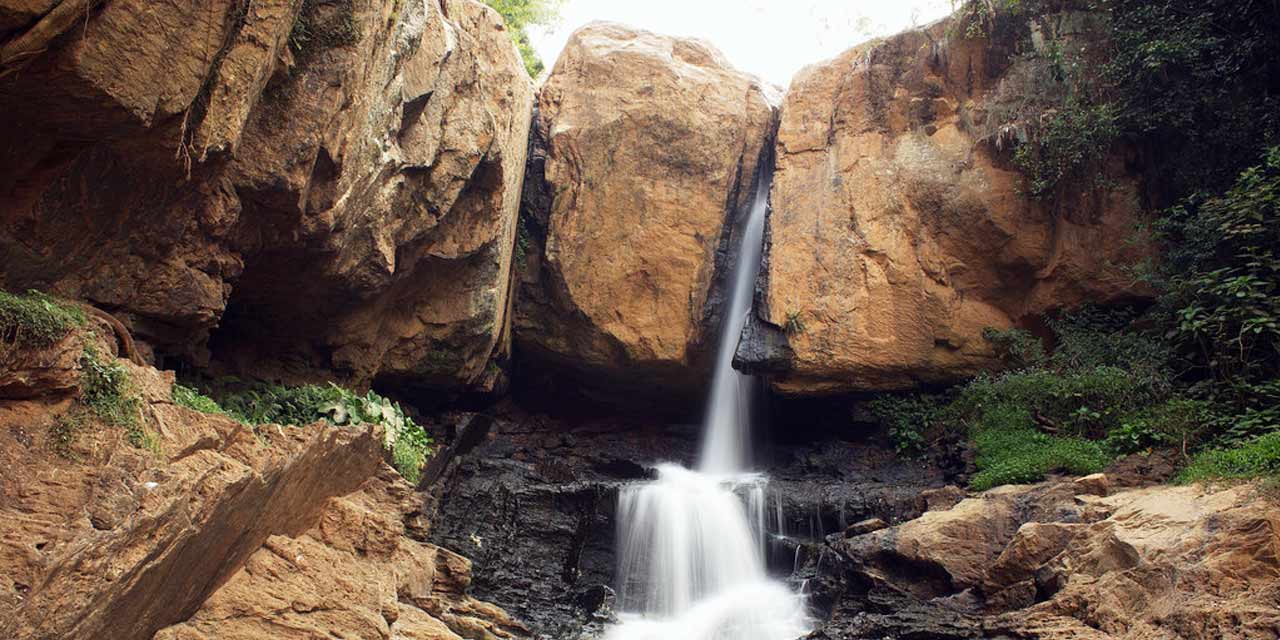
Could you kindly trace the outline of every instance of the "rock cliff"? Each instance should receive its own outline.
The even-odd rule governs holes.
[[[87,389],[78,383],[47,385],[39,395],[0,404],[0,636],[16,640],[254,638],[314,638],[319,630],[368,638],[406,637],[451,640],[466,637],[524,638],[523,628],[499,609],[467,597],[470,564],[462,557],[421,541],[427,529],[412,488],[384,463],[380,433],[319,423],[307,426],[244,425],[223,416],[200,413],[178,405],[170,397],[173,375],[119,360],[138,399],[133,427],[112,426],[77,408]],[[62,344],[89,345],[99,354],[114,353],[109,328],[91,325],[46,350],[60,354]]]
[[[990,347],[981,337],[984,327],[1009,328],[1051,311],[1138,298],[1146,293],[1125,268],[1146,254],[1142,242],[1133,242],[1142,210],[1136,175],[1117,154],[1110,159],[1097,188],[1074,187],[1042,201],[1027,196],[1025,180],[991,134],[1000,129],[1002,100],[1035,89],[1025,83],[1027,59],[1015,54],[1017,42],[1031,41],[1031,30],[1087,42],[1089,21],[1077,15],[1022,16],[982,37],[967,36],[962,15],[851,49],[832,60],[807,67],[794,78],[782,105],[772,192],[767,267],[759,282],[755,323],[737,360],[746,368],[769,372],[776,390],[807,395],[860,390],[908,389],[924,383],[952,383],[997,365]]]
[[[159,354],[204,367],[212,356],[223,370],[289,379],[322,377],[439,389],[483,387],[492,383],[491,359],[506,354],[511,260],[533,90],[498,14],[474,0],[387,1],[297,0],[189,2],[129,0],[50,3],[0,2],[0,107],[6,123],[0,139],[0,284],[11,291],[36,287],[91,301],[114,312]]]
[[[718,309],[711,282],[724,266],[734,219],[746,206],[775,121],[772,90],[753,77],[734,70],[718,51],[701,41],[661,36],[614,24],[595,23],[574,33],[540,92],[533,162],[520,242],[524,256],[515,327],[516,342],[534,363],[558,365],[587,383],[683,389],[698,385],[708,367],[706,357]]]

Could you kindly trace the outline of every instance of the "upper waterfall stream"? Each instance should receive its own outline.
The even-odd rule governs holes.
[[[810,631],[804,598],[767,575],[764,562],[765,526],[765,476],[750,472],[750,410],[755,380],[732,368],[733,355],[751,307],[752,287],[760,268],[769,185],[766,172],[760,179],[741,232],[728,284],[729,294],[720,334],[705,419],[699,463],[695,471],[671,464],[659,465],[656,480],[626,487],[621,493],[618,514],[620,624],[609,630],[606,640],[792,640]]]

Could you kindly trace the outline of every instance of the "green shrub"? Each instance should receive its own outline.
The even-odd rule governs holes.
[[[1259,437],[1245,444],[1231,448],[1215,448],[1200,453],[1180,475],[1179,480],[1183,482],[1191,482],[1215,480],[1245,479],[1280,475],[1280,432],[1274,432]]]
[[[81,394],[80,400],[91,412],[105,423],[114,426],[136,427],[139,423],[142,401],[133,385],[127,370],[117,361],[101,357],[93,347],[87,345],[80,359],[81,372],[80,377]]]
[[[25,347],[42,347],[52,345],[64,337],[77,326],[83,325],[86,319],[82,310],[75,305],[61,301],[49,295],[33,290],[20,296],[0,290],[0,342],[21,345]]]
[[[172,388],[172,395],[174,403],[203,413],[223,415],[228,414],[215,400],[202,394],[194,388],[175,383]]]
[[[1004,484],[1021,484],[1041,480],[1046,474],[1057,471],[1079,475],[1085,475],[1101,471],[1112,459],[1098,442],[1072,437],[1055,437],[1030,429],[1004,431],[996,430],[978,431],[975,441],[979,451],[983,452],[977,465],[979,471],[970,480],[970,486],[975,490],[984,490]]]
[[[891,443],[899,454],[914,455],[921,453],[926,443],[926,434],[930,429],[935,420],[939,419],[944,405],[940,398],[925,395],[899,396],[886,395],[872,400],[868,407],[881,423],[887,426]]]
[[[998,356],[1009,367],[1019,368],[1043,364],[1045,360],[1045,353],[1043,344],[1040,339],[1027,330],[1014,328],[1003,330],[988,327],[983,330],[982,336],[985,340],[992,344]]]
[[[484,0],[486,4],[497,11],[503,18],[509,33],[522,59],[528,75],[537,79],[546,67],[533,47],[528,34],[528,27],[534,25],[552,25],[558,20],[560,10],[564,0]]]
[[[248,382],[233,378],[210,381],[206,390],[212,397],[202,395],[194,389],[180,385],[174,387],[174,402],[208,413],[223,413],[248,425],[276,424],[307,425],[321,420],[337,425],[379,424],[384,430],[384,445],[391,453],[393,464],[399,473],[412,483],[417,482],[426,459],[430,454],[432,441],[424,429],[405,414],[400,405],[372,391],[361,395],[333,384],[292,387],[258,382]]]

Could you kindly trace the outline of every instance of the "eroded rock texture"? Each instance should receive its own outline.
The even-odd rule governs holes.
[[[1033,90],[1012,45],[1029,37],[1030,26],[1063,38],[1089,39],[1088,20],[1074,14],[1039,17],[1013,25],[1002,23],[991,37],[967,38],[956,18],[851,49],[832,60],[807,67],[795,77],[782,107],[769,229],[768,266],[759,286],[754,334],[738,355],[743,366],[773,372],[775,388],[787,393],[808,394],[910,388],[921,384],[955,382],[996,365],[990,346],[980,337],[984,327],[1006,328],[1049,311],[1143,296],[1126,266],[1144,254],[1143,244],[1132,242],[1141,210],[1137,185],[1119,156],[1110,159],[1096,188],[1070,187],[1043,201],[1028,198],[1023,177],[994,142],[1002,117],[996,113],[1009,95]]]
[[[108,0],[88,5],[43,47],[27,42],[60,11],[16,29],[0,46],[0,115],[0,287],[52,289],[111,309],[157,352],[204,365],[211,330],[214,356],[227,369],[289,379],[334,375],[360,385],[372,381],[426,388],[482,387],[492,382],[491,357],[506,354],[512,250],[532,99],[532,87],[497,13],[472,0],[352,0],[184,1]],[[24,15],[41,14],[30,2],[0,1],[0,32]]]
[[[1004,487],[970,497],[948,510],[932,511],[898,526],[835,542],[836,555],[828,555],[828,575],[844,573],[848,591],[816,638],[888,636],[954,638],[1006,637],[1052,639],[1275,638],[1280,627],[1280,524],[1272,501],[1253,484],[1228,488],[1155,486],[1108,493],[1105,475],[1076,480]]]
[[[78,389],[51,388],[41,398],[0,402],[0,637],[22,640],[292,638],[341,637],[442,639],[527,637],[523,627],[497,608],[468,596],[470,562],[458,555],[416,540],[426,534],[418,494],[383,461],[382,434],[372,430],[328,425],[248,427],[223,416],[203,414],[172,403],[173,375],[121,361],[140,399],[137,430],[146,436],[132,444],[125,428],[105,424],[71,404]],[[72,337],[110,355],[114,344],[97,331],[75,331]]]
[[[728,223],[746,204],[775,117],[768,86],[732,68],[719,52],[701,41],[661,36],[614,24],[595,23],[575,32],[540,92],[534,168],[521,246],[526,255],[516,316],[516,337],[522,349],[539,362],[561,365],[597,384],[626,380],[629,389],[641,384],[688,388],[706,369],[705,359],[715,305],[710,303],[718,250],[724,247],[733,225]]]

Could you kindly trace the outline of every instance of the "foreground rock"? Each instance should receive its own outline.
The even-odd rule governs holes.
[[[380,475],[369,480],[359,492],[330,500],[315,526],[299,536],[271,536],[260,550],[187,621],[157,633],[155,640],[213,640],[306,639],[331,636],[336,632],[360,638],[400,638],[424,640],[460,640],[464,638],[526,638],[525,628],[497,607],[468,597],[470,562],[457,554],[406,537],[405,522],[421,516],[417,511],[418,497],[389,467],[383,466]]]
[[[490,357],[506,357],[511,258],[532,98],[531,85],[497,13],[472,0],[356,2],[352,0],[184,3],[107,0],[69,23],[54,19],[62,8],[1,44],[20,53],[0,62],[0,202],[0,287],[52,289],[112,310],[161,355],[205,365],[211,330],[213,354],[224,369],[290,379],[336,376],[360,385],[376,378],[387,384],[442,389],[491,385]],[[0,2],[0,30],[34,21],[53,3]],[[68,33],[43,43],[27,43],[52,23]]]
[[[253,429],[225,417],[195,412],[171,403],[172,376],[120,360],[140,398],[135,438],[122,428],[105,425],[73,407],[75,389],[46,393],[37,399],[0,401],[0,637],[16,640],[146,640],[172,624],[156,638],[314,638],[307,629],[364,638],[425,638],[522,637],[522,627],[496,608],[467,597],[469,562],[453,553],[404,537],[425,527],[412,489],[383,462],[380,433],[317,424],[304,427],[266,425]],[[99,354],[112,354],[112,341],[77,330],[76,343],[92,342]]]
[[[767,272],[762,276],[752,337],[738,354],[743,366],[772,373],[774,387],[788,394],[812,394],[910,388],[920,384],[957,382],[996,365],[994,353],[981,336],[984,327],[1008,328],[1048,312],[1089,303],[1103,304],[1145,295],[1125,267],[1145,254],[1131,239],[1142,208],[1134,174],[1115,157],[1103,169],[1102,187],[1073,184],[1043,202],[1027,198],[1024,178],[1011,163],[1009,148],[996,148],[1010,100],[1032,101],[1035,90],[1015,46],[1032,40],[1031,32],[1088,42],[1088,20],[1077,14],[1002,19],[991,37],[967,38],[965,20],[959,15],[934,25],[856,47],[829,61],[807,67],[795,77],[784,101],[778,135]]]
[[[815,638],[860,637],[864,634],[929,633],[938,638],[1012,637],[1021,638],[1275,638],[1280,631],[1280,523],[1275,504],[1254,485],[1225,488],[1159,486],[1128,490],[1104,497],[1088,482],[1052,482],[1034,486],[1004,487],[965,500],[947,511],[933,511],[902,525],[833,543],[843,566],[846,592],[832,619]]]
[[[595,23],[574,33],[539,95],[539,120],[521,243],[526,254],[517,309],[516,338],[521,347],[542,364],[559,364],[594,384],[627,382],[628,388],[660,385],[688,389],[707,371],[706,349],[718,303],[712,294],[714,277],[723,267],[734,215],[747,205],[774,120],[769,89],[753,77],[734,70],[718,51],[701,41],[660,36],[614,24]]]

